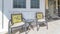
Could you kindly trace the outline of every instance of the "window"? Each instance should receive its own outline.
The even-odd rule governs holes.
[[[39,8],[39,0],[31,0],[31,8]]]
[[[13,8],[26,8],[26,0],[13,0]]]

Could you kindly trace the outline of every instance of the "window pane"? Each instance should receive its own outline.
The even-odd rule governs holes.
[[[13,0],[13,8],[26,8],[26,0]]]
[[[31,8],[39,8],[39,0],[31,0]]]

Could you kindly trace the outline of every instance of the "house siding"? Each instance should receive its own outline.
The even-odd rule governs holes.
[[[25,1],[27,2],[26,5],[27,3],[26,7],[28,7],[26,9],[14,8],[13,7],[13,0],[4,0],[4,5],[3,18],[4,18],[3,21],[4,22],[3,25],[3,29],[6,31],[8,31],[8,23],[11,18],[11,14],[13,13],[17,13],[15,12],[20,13],[18,12],[22,13],[24,18],[27,19],[35,19],[35,13],[38,12],[43,12],[44,16],[45,14],[45,0],[40,0],[40,8],[38,9],[31,9],[30,6],[30,0]],[[1,9],[0,9],[2,13],[2,8],[1,5],[2,7],[2,2],[1,1],[3,0],[0,0],[0,5],[1,3],[0,7]],[[0,17],[1,20],[0,20],[2,24],[2,15],[0,12],[1,19]],[[28,16],[28,17],[27,18],[27,16]]]

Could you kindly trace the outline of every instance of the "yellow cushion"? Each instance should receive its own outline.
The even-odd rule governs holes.
[[[22,15],[20,14],[12,14],[12,22],[13,24],[22,22]]]
[[[42,19],[43,18],[43,14],[41,13],[37,13],[37,19]]]
[[[46,20],[44,19],[38,19],[38,22],[42,22]]]

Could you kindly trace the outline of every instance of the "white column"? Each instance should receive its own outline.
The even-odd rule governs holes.
[[[56,12],[57,10],[56,14],[58,17],[58,0],[56,0]]]
[[[30,9],[30,0],[26,0],[26,5],[27,9]]]
[[[58,0],[56,0],[56,9],[58,9]]]
[[[2,32],[2,0],[0,0],[0,32]]]
[[[45,0],[45,4],[47,10],[48,8],[48,0]]]

